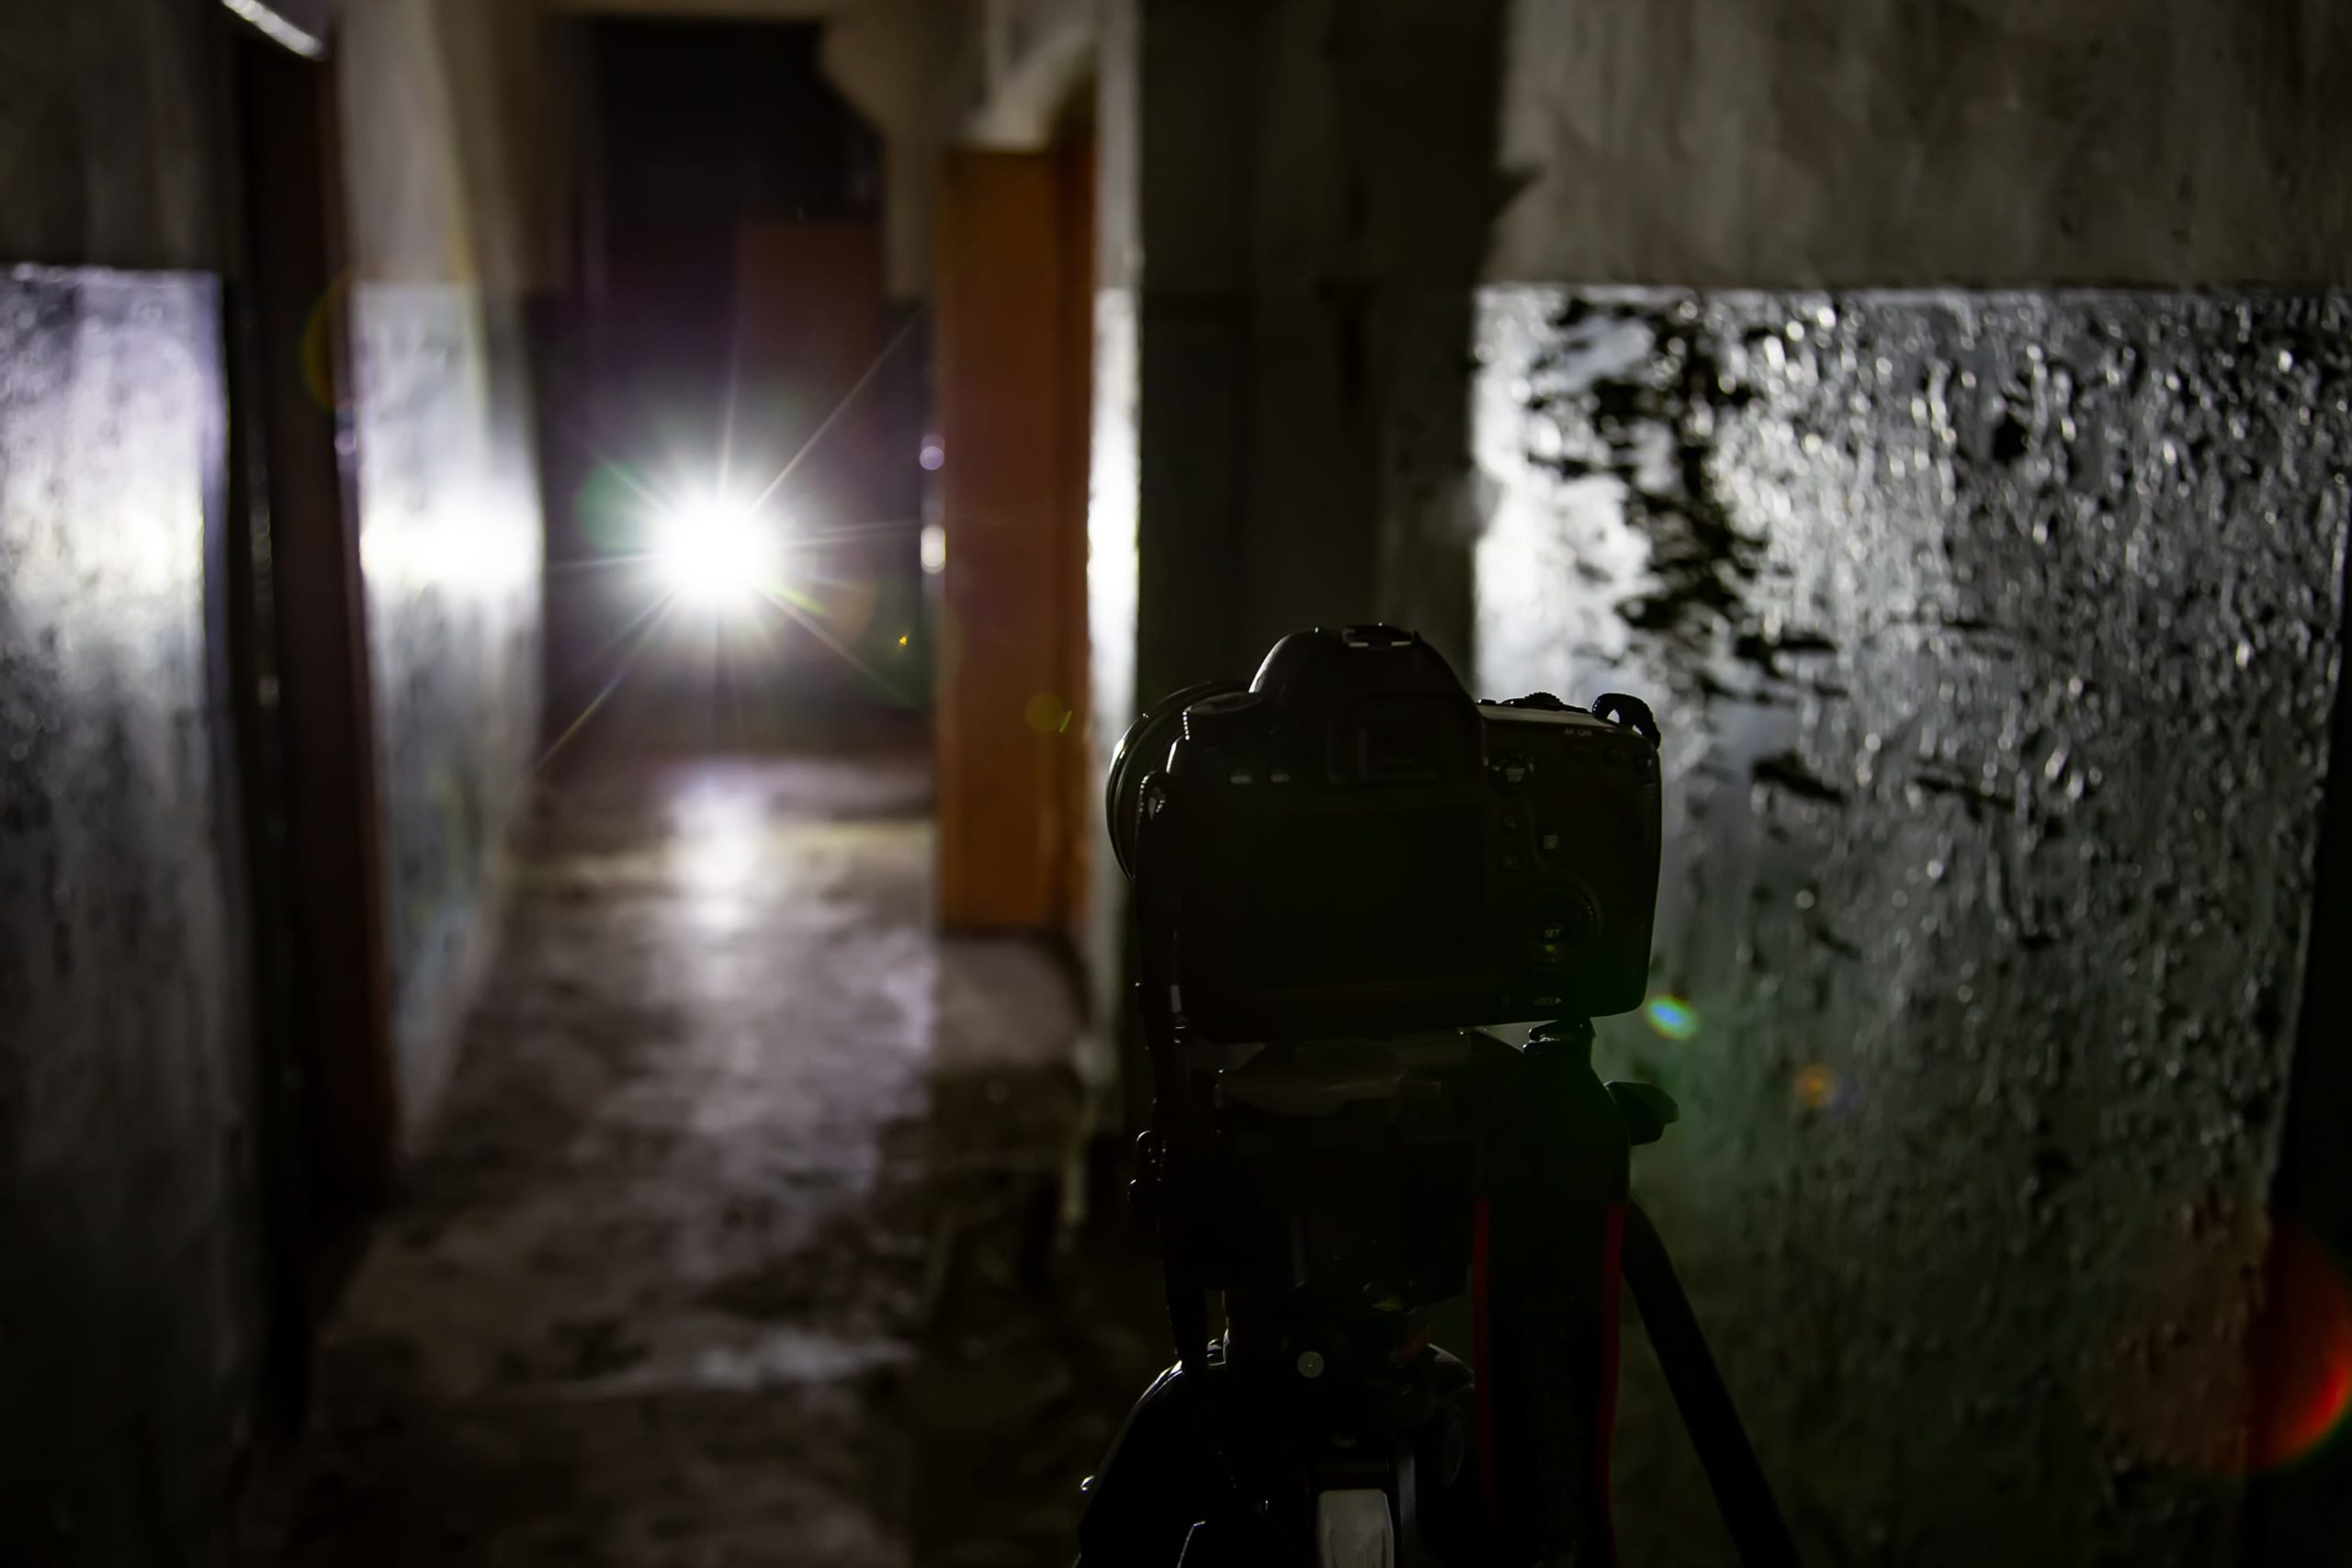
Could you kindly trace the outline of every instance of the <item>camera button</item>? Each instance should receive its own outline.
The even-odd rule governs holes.
[[[1505,852],[1499,858],[1499,869],[1506,874],[1515,874],[1523,868],[1523,861],[1518,853],[1511,852]]]
[[[1534,770],[1532,761],[1522,756],[1511,755],[1498,759],[1492,765],[1491,771],[1496,781],[1507,788],[1518,788],[1532,776]]]
[[[1549,890],[1539,896],[1529,914],[1526,937],[1528,957],[1539,970],[1555,970],[1566,964],[1601,934],[1601,919],[1588,895],[1579,888],[1571,887]]]
[[[1556,852],[1560,848],[1562,843],[1562,835],[1557,829],[1546,829],[1538,834],[1538,848],[1545,853]]]

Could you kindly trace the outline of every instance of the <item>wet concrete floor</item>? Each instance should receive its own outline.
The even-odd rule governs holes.
[[[1154,1275],[1104,1203],[1091,1225],[1069,1226],[1080,1095],[1067,1066],[1076,1019],[1069,976],[1042,949],[1018,942],[942,940],[932,925],[929,782],[922,752],[900,743],[831,754],[604,758],[548,786],[518,867],[509,931],[428,1145],[325,1333],[311,1431],[288,1476],[269,1557],[285,1568],[389,1564],[1068,1564],[1078,1483],[1159,1359]]]

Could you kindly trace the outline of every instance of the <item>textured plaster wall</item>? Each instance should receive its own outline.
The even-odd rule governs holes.
[[[1479,677],[1487,691],[1649,692],[1668,732],[1669,822],[1656,986],[1690,1000],[1701,1026],[1679,1041],[1625,1019],[1604,1026],[1607,1066],[1667,1085],[1684,1119],[1635,1168],[1801,1534],[1818,1562],[2233,1562],[2245,1401],[2244,1343],[2294,1032],[2337,660],[2352,423],[2352,310],[2338,296],[1600,294],[1499,288],[1481,299],[1476,458],[1489,524],[1477,550]],[[1618,1495],[1632,1562],[1730,1561],[1672,1415],[1640,1350],[1631,1352]]]
[[[1754,287],[2342,281],[2352,249],[2352,175],[2336,151],[2352,132],[2352,101],[2336,87],[2352,58],[2352,14],[2326,0],[1531,0],[1512,7],[1507,87],[1499,106],[1502,164],[1526,185],[1496,229],[1488,278]]]
[[[0,275],[0,1559],[28,1563],[135,1563],[196,1557],[212,1534],[246,1427],[257,1350],[251,1055],[239,931],[236,803],[219,787],[225,737],[207,618],[225,538],[220,288],[206,276],[19,269]]]
[[[353,264],[349,300],[356,401],[351,412],[389,891],[395,1019],[405,1114],[412,1130],[429,1112],[447,1074],[459,1018],[472,998],[501,908],[506,830],[522,798],[537,734],[541,537],[521,299],[530,245],[527,160],[501,128],[530,122],[528,73],[503,68],[513,46],[503,13],[430,0],[362,0],[347,8],[338,47]]]

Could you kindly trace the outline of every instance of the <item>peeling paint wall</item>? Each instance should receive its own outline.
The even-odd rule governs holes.
[[[239,927],[236,803],[219,788],[225,736],[207,612],[225,546],[220,287],[208,276],[18,269],[0,276],[0,1556],[16,1562],[134,1563],[197,1554],[215,1529],[251,1414],[260,1314],[256,1295],[251,1060]]]
[[[393,1026],[408,1129],[428,1117],[448,1070],[459,1020],[474,995],[502,908],[505,835],[522,799],[537,738],[541,535],[521,295],[531,243],[525,156],[500,128],[530,122],[528,73],[514,63],[510,19],[492,8],[424,0],[363,0],[347,7],[338,46],[353,268],[349,299],[357,506],[366,590],[395,994]]]
[[[1704,295],[1498,289],[1481,300],[1476,440],[1489,527],[1477,548],[1480,689],[1650,692],[1668,734],[1669,817],[1656,985],[1690,1000],[1701,1027],[1682,1041],[1621,1019],[1603,1028],[1607,1068],[1664,1083],[1685,1118],[1635,1170],[1814,1562],[2233,1562],[2246,1401],[2244,1347],[2293,1038],[2337,662],[2352,434],[2352,307],[2340,298],[2145,295]],[[1633,1563],[1732,1561],[1662,1388],[1634,1348],[1621,1442],[1621,1529]]]

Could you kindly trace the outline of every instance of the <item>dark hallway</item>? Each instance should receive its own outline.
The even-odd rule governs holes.
[[[27,0],[0,6],[0,1568],[1938,1568],[2352,1563],[2352,178],[2351,0]]]

